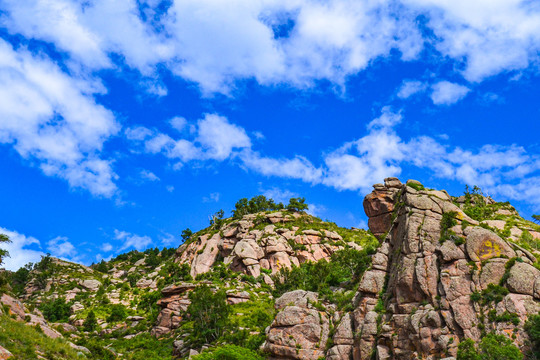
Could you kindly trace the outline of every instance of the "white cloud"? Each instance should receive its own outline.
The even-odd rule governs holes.
[[[162,153],[167,157],[171,159],[179,159],[183,162],[187,162],[195,160],[210,160],[223,161],[233,156],[236,150],[251,147],[251,140],[243,128],[229,122],[227,118],[214,114],[205,114],[203,118],[198,120],[191,138],[183,138],[175,140],[169,135],[141,127],[138,127],[126,130],[126,137],[130,140],[137,144],[142,144],[145,152],[154,154]],[[185,127],[188,123],[184,123],[181,127]],[[173,120],[179,125],[177,120]]]
[[[210,195],[206,197],[203,197],[203,202],[207,203],[210,202],[219,202],[220,197],[220,193],[219,192],[215,192],[215,193],[208,194]]]
[[[230,157],[233,149],[250,148],[251,142],[244,129],[228,122],[225,117],[214,114],[206,114],[204,118],[198,121],[198,135],[195,141],[202,145],[206,157],[210,159],[220,160],[224,160]]]
[[[72,257],[76,255],[76,250],[74,245],[70,242],[69,242],[67,237],[59,237],[61,236],[55,238],[48,241],[47,244],[47,248],[52,255],[58,257]]]
[[[169,121],[172,127],[177,130],[180,131],[184,130],[187,124],[187,120],[183,117],[175,116],[177,117],[174,117]]]
[[[251,170],[253,170],[267,176],[275,176],[302,180],[302,181],[315,184],[320,182],[323,172],[323,170],[314,166],[309,160],[301,156],[297,156],[291,159],[283,158],[280,159],[262,156],[257,152],[251,150],[247,150],[240,153],[240,158],[244,166]]]
[[[455,103],[464,98],[470,91],[468,87],[446,81],[440,81],[440,82],[433,84],[432,87],[431,99],[435,105],[450,105]]]
[[[427,84],[423,82],[415,80],[404,80],[397,94],[398,97],[402,99],[406,99],[418,93],[424,92],[427,88]]]
[[[45,253],[39,250],[34,249],[40,247],[40,242],[36,238],[24,235],[17,232],[0,227],[0,234],[4,234],[8,236],[12,243],[2,243],[0,246],[4,249],[8,251],[10,256],[5,258],[3,263],[1,266],[6,268],[8,270],[15,271],[29,262],[37,263],[41,260],[41,256],[45,256]]]
[[[464,65],[462,73],[470,81],[479,81],[502,72],[524,69],[538,60],[538,51],[540,47],[540,9],[534,1],[508,0],[481,0],[477,1],[459,0],[454,1],[438,0],[404,0],[405,4],[421,12],[426,13],[428,21],[427,26],[432,29],[437,39],[434,44],[443,55],[451,58]]]
[[[272,187],[272,188],[265,190],[259,190],[262,191],[263,195],[270,199],[274,199],[273,200],[278,203],[281,202],[286,205],[290,199],[295,197],[299,197],[300,196],[296,193],[286,189],[276,188],[278,187]]]
[[[146,170],[142,169],[140,173],[140,177],[144,180],[153,182],[160,181],[160,178],[153,173],[153,172]]]
[[[346,78],[365,70],[377,59],[387,57],[397,50],[404,61],[417,59],[427,43],[431,43],[438,51],[428,55],[437,60],[451,60],[468,81],[476,82],[500,73],[537,66],[540,47],[540,10],[534,1],[508,0],[451,1],[443,0],[363,1],[337,0],[322,2],[306,0],[238,0],[233,2],[176,0],[171,2],[123,0],[82,2],[73,0],[7,0],[2,2],[1,24],[10,32],[53,44],[56,50],[68,55],[68,65],[72,70],[88,69],[93,70],[127,66],[143,74],[141,84],[147,91],[162,96],[167,93],[156,69],[162,67],[186,80],[197,83],[205,94],[219,92],[231,94],[238,80],[254,79],[262,85],[285,83],[301,88],[312,86],[318,80],[324,79],[343,86]],[[405,98],[422,89],[412,83],[404,85],[398,96]],[[421,15],[428,21],[422,24],[436,36],[422,36],[417,20]]]
[[[176,245],[180,243],[180,241],[171,234],[167,233],[164,234],[164,235],[160,237],[160,238],[162,245],[167,246]]]
[[[145,249],[153,243],[151,238],[148,236],[142,236],[123,231],[118,231],[120,230],[114,229],[114,235],[115,239],[123,241],[122,246],[117,250],[122,251],[132,248],[140,251]]]
[[[105,252],[109,252],[112,251],[114,247],[109,243],[103,243],[101,247],[101,250]]]
[[[313,216],[319,217],[324,213],[327,211],[326,207],[322,206],[324,205],[308,204],[308,208],[307,213]]]
[[[100,158],[100,152],[105,141],[116,133],[119,128],[112,113],[94,101],[91,95],[104,92],[99,82],[86,79],[70,77],[48,58],[34,56],[24,49],[14,50],[11,45],[0,39],[0,143],[11,144],[22,157],[36,163],[46,175],[64,178],[72,188],[85,188],[95,195],[110,197],[117,191],[114,182],[116,175],[112,169],[111,162]]]
[[[166,186],[166,190],[169,192],[173,192],[175,189],[175,187],[171,185],[167,185],[169,186]]]

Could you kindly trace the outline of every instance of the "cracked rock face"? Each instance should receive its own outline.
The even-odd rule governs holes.
[[[481,334],[479,324],[484,326],[487,332],[493,331],[510,337],[524,351],[527,336],[522,327],[529,315],[537,313],[540,308],[538,301],[540,297],[540,271],[530,264],[530,256],[516,245],[508,242],[492,231],[478,226],[478,222],[468,217],[456,203],[443,191],[427,190],[414,180],[402,185],[395,177],[374,186],[374,191],[364,199],[364,208],[369,218],[369,228],[383,243],[373,258],[373,266],[363,276],[356,299],[356,308],[352,313],[352,330],[355,334],[352,352],[354,359],[371,359],[374,352],[378,359],[436,359],[456,356],[458,344],[465,338],[480,340]],[[471,295],[487,288],[489,284],[498,285],[501,281],[510,292],[499,302],[483,306],[471,299]],[[489,321],[487,315],[488,310],[495,310],[498,316],[507,311],[519,316],[519,324]],[[441,219],[451,211],[458,225],[451,227],[452,237],[441,241]],[[508,258],[519,257],[511,267],[507,266]],[[326,359],[333,358],[329,351]]]
[[[238,221],[234,221],[226,225],[213,235],[207,234],[186,245],[182,245],[177,252],[177,262],[191,265],[191,275],[194,279],[198,274],[208,272],[217,261],[222,260],[233,270],[257,277],[262,273],[261,269],[271,270],[273,274],[283,267],[297,266],[301,263],[308,261],[316,262],[322,259],[328,259],[332,253],[343,247],[334,243],[342,240],[341,236],[334,232],[326,230],[305,230],[298,234],[294,227],[290,230],[279,225],[296,220],[303,215],[297,213],[275,212],[267,214],[263,213],[247,215]],[[260,223],[268,225],[261,228]]]
[[[328,338],[330,321],[328,314],[315,308],[312,304],[318,301],[318,294],[302,290],[297,290],[285,294],[276,301],[276,307],[279,311],[270,327],[267,329],[267,339],[262,348],[271,355],[268,359],[317,359],[325,355],[324,349]]]

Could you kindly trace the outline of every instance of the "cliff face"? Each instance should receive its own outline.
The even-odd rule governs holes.
[[[456,356],[458,344],[466,337],[478,341],[484,333],[494,332],[508,336],[516,345],[525,351],[527,336],[522,327],[530,314],[536,314],[540,309],[540,271],[532,265],[536,260],[535,256],[518,245],[503,239],[487,224],[499,221],[504,230],[511,220],[510,239],[516,240],[517,235],[526,231],[538,235],[514,219],[517,215],[511,207],[504,204],[498,206],[492,200],[477,196],[490,214],[503,220],[489,220],[481,224],[464,213],[466,200],[458,198],[456,204],[446,192],[426,189],[415,180],[402,185],[396,178],[386,179],[384,185],[375,185],[372,193],[366,196],[364,204],[370,228],[380,239],[381,245],[373,260],[372,269],[366,272],[360,284],[356,307],[352,314],[355,337],[352,351],[354,359],[370,359],[374,352],[378,359],[411,359],[415,358],[434,359]],[[502,295],[493,299],[492,292]]]

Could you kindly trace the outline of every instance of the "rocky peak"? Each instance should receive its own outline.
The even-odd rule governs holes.
[[[527,336],[522,328],[529,315],[537,313],[540,308],[535,288],[540,281],[540,271],[532,265],[536,260],[534,255],[495,232],[487,226],[480,227],[480,222],[471,218],[445,191],[429,190],[413,179],[402,185],[396,178],[389,178],[382,184],[375,185],[372,193],[366,196],[364,203],[371,231],[380,239],[381,245],[373,260],[372,269],[365,273],[361,282],[355,310],[353,314],[353,326],[359,335],[352,350],[356,359],[370,359],[374,351],[379,359],[406,359],[417,358],[432,359],[456,357],[458,343],[467,337],[477,342],[487,332],[495,332],[509,337],[520,348],[525,349]],[[479,299],[491,289],[496,289],[505,295],[495,301]],[[495,205],[493,201],[485,201],[484,205]],[[506,318],[503,314],[516,314]]]
[[[281,211],[244,215],[240,220],[229,219],[219,228],[210,228],[193,236],[187,243],[179,247],[177,254],[177,262],[190,264],[191,268],[191,275],[194,279],[199,274],[208,272],[218,261],[222,261],[234,271],[241,272],[256,277],[266,270],[274,273],[283,267],[289,268],[293,265],[297,266],[301,263],[308,261],[318,261],[322,259],[328,259],[332,253],[346,245],[342,237],[334,230],[324,228],[324,223],[304,213]],[[267,274],[263,273],[266,281],[271,281]]]

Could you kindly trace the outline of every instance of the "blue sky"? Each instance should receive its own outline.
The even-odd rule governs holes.
[[[239,198],[264,194],[282,202],[293,196],[305,196],[314,214],[344,226],[366,226],[362,201],[373,185],[389,176],[418,179],[428,187],[443,188],[458,196],[467,184],[478,186],[499,201],[511,201],[526,218],[540,211],[539,77],[540,7],[537,2],[513,0],[446,1],[442,0],[365,1],[263,0],[168,0],[19,1],[1,0],[0,5],[0,161],[2,167],[0,229],[13,239],[5,265],[12,270],[47,253],[88,264],[129,250],[180,245],[180,232],[187,227],[197,230],[208,225],[208,216],[220,209],[230,211]]]

